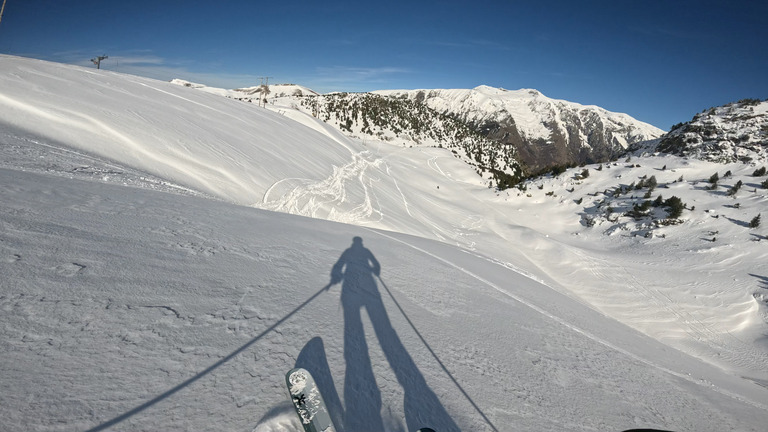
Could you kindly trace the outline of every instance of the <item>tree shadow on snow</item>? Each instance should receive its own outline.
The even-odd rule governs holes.
[[[735,224],[742,227],[749,228],[749,224],[748,222],[735,219],[729,217],[725,217],[726,219]]]
[[[460,430],[426,382],[424,377],[406,349],[392,325],[381,297],[377,281],[386,289],[380,278],[380,264],[369,250],[363,246],[361,237],[354,237],[352,246],[343,252],[331,272],[331,285],[341,283],[341,301],[344,317],[344,355],[346,367],[344,383],[344,397],[345,407],[343,427],[346,431],[366,431],[375,432],[393,429],[391,425],[385,425],[381,415],[382,403],[381,392],[376,380],[363,325],[362,312],[365,308],[378,341],[390,367],[404,391],[404,411],[407,429],[412,431],[428,426],[443,432]]]
[[[760,282],[761,284],[761,288],[766,289],[768,289],[768,277],[750,273],[750,276],[757,278]]]

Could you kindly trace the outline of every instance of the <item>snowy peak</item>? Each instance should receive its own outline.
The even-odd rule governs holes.
[[[746,162],[754,160],[765,161],[768,157],[768,100],[762,102],[756,99],[746,99],[719,107],[715,107],[698,114],[689,122],[673,126],[672,131],[659,142],[657,149],[663,152],[715,162],[727,163],[739,160]]]
[[[663,134],[663,130],[637,120],[626,114],[611,112],[596,106],[587,106],[563,100],[552,99],[533,89],[507,90],[482,85],[471,89],[415,90],[397,90],[379,91],[374,93],[396,97],[405,97],[421,101],[434,110],[462,120],[478,129],[481,133],[503,145],[510,145],[516,148],[521,160],[531,172],[549,168],[555,165],[570,165],[607,160],[623,152],[632,144],[658,138]]]

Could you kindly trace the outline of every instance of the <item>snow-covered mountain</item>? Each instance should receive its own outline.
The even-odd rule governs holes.
[[[722,106],[711,108],[694,116],[690,122],[677,125],[658,143],[657,150],[677,155],[724,163],[741,160],[748,162],[753,160],[764,161],[768,158],[768,102],[754,99],[736,102]]]
[[[367,93],[337,93],[321,95],[306,88],[290,85],[273,85],[231,90],[215,89],[178,80],[173,82],[244,101],[263,104],[266,98],[274,104],[296,108],[320,118],[346,134],[362,139],[383,140],[407,146],[445,146],[465,162],[471,165],[495,187],[502,189],[515,185],[524,176],[558,167],[609,161],[625,153],[628,147],[661,137],[663,131],[624,114],[611,112],[596,106],[586,106],[571,102],[549,98],[535,90],[525,89],[514,91],[482,86],[471,89],[437,90],[390,90]]]
[[[406,97],[426,104],[432,109],[464,121],[485,136],[496,142],[516,149],[518,158],[526,167],[529,174],[559,165],[576,165],[610,160],[620,155],[632,144],[661,137],[663,131],[646,123],[641,122],[625,114],[611,112],[596,106],[586,106],[562,100],[551,99],[534,89],[508,90],[484,86],[480,86],[473,89],[411,90],[396,90],[378,91],[374,93],[396,97]]]
[[[316,373],[340,430],[406,431],[429,425],[440,431],[624,430],[634,428],[762,431],[768,414],[768,285],[765,223],[752,229],[748,222],[758,214],[768,214],[768,191],[754,174],[761,162],[721,164],[669,155],[632,156],[632,160],[592,165],[527,181],[521,189],[494,190],[447,148],[411,146],[348,136],[285,99],[260,107],[185,86],[111,72],[0,55],[0,369],[0,430],[188,430],[299,431],[285,391],[283,373],[298,364]],[[361,255],[356,236],[378,261],[382,272],[330,286],[330,272],[341,256]],[[650,177],[666,203],[638,219],[627,215],[650,189]],[[714,190],[700,185],[715,171],[731,173]],[[667,212],[673,195],[686,204],[677,218]],[[725,192],[739,181],[745,185],[732,195]]]

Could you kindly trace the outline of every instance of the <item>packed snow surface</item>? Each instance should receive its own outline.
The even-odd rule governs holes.
[[[357,141],[285,105],[263,108],[177,84],[2,55],[0,59],[0,317],[0,430],[186,430],[301,431],[287,394],[284,373],[296,366],[312,371],[339,431],[412,431],[427,425],[438,431],[626,430],[633,429],[763,431],[768,417],[765,243],[764,229],[749,230],[745,221],[768,207],[765,191],[747,177],[754,167],[651,156],[590,169],[590,177],[577,179],[572,175],[537,180],[525,191],[490,191],[473,171],[444,150]],[[655,174],[665,196],[677,195],[696,210],[685,212],[681,226],[639,227],[598,212],[603,190]],[[731,202],[693,182],[728,169],[746,184]]]

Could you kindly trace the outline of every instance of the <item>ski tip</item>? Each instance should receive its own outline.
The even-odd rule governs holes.
[[[429,428],[422,428],[417,431],[418,432],[436,432],[433,429]]]
[[[292,368],[286,373],[286,377],[289,377],[295,373],[299,372],[308,373],[305,369],[301,368]]]
[[[309,372],[302,368],[295,368],[290,370],[286,374],[286,382],[288,385],[289,389],[292,393],[301,392],[306,385],[308,381],[313,382],[311,375]]]

